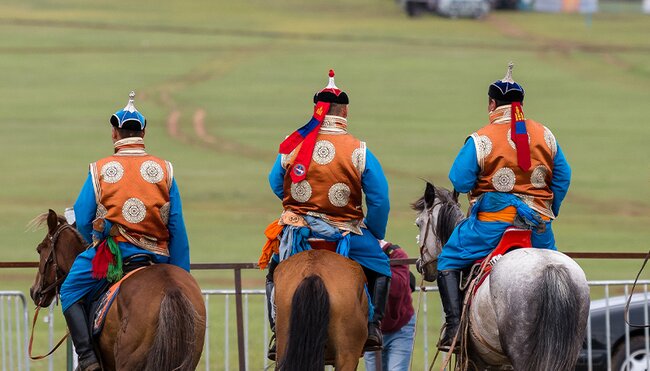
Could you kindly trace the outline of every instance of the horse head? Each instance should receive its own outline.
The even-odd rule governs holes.
[[[427,181],[424,195],[412,204],[412,209],[417,212],[415,223],[419,230],[417,238],[417,242],[420,248],[420,257],[416,264],[417,270],[423,275],[425,280],[432,282],[436,280],[437,274],[437,260],[442,248],[449,238],[455,227],[463,218],[463,214],[458,201],[458,192],[435,186]]]
[[[85,249],[85,242],[76,230],[62,217],[57,215],[52,209],[48,212],[38,216],[29,224],[34,228],[38,228],[47,222],[48,233],[38,245],[36,250],[40,257],[38,270],[33,284],[30,290],[30,295],[36,306],[47,307],[57,295],[60,286],[65,279],[76,256]]]

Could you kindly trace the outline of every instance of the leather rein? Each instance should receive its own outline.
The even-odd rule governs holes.
[[[67,273],[63,272],[57,262],[55,251],[60,234],[65,230],[73,228],[72,226],[66,223],[60,223],[54,233],[49,235],[49,244],[51,247],[50,251],[42,267],[39,264],[39,275],[41,275],[41,281],[38,288],[41,297],[36,308],[32,324],[32,329],[30,337],[28,351],[29,355],[32,360],[39,360],[47,357],[57,350],[64,341],[69,335],[69,330],[48,354],[33,357],[32,352],[33,341],[35,326],[39,312],[42,307],[44,299],[44,294],[55,291],[55,299],[58,304],[59,290],[60,286],[67,277]],[[44,288],[43,287],[44,277],[51,262],[55,275],[55,281]]]

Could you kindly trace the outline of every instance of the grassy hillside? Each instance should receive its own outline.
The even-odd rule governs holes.
[[[0,170],[3,175],[0,190],[0,261],[35,260],[34,249],[42,233],[24,233],[24,225],[34,216],[51,208],[60,211],[73,204],[91,162],[112,152],[108,116],[125,105],[129,90],[137,90],[137,106],[149,121],[146,140],[150,152],[174,162],[195,262],[255,261],[263,241],[263,227],[280,213],[281,205],[269,189],[266,178],[281,139],[308,119],[312,94],[326,84],[326,70],[335,68],[338,85],[350,94],[350,131],[364,140],[383,164],[391,187],[392,209],[387,238],[401,244],[411,256],[416,256],[414,217],[408,206],[425,189],[421,177],[449,187],[446,174],[465,137],[487,122],[486,94],[489,83],[503,76],[508,60],[515,60],[515,78],[526,87],[526,114],[552,128],[573,169],[573,184],[554,228],[561,251],[646,251],[650,237],[649,154],[647,145],[650,92],[650,23],[647,16],[628,14],[597,14],[590,25],[580,16],[496,12],[483,21],[453,20],[431,17],[408,20],[391,0],[371,0],[315,2],[309,4],[296,0],[93,2],[31,0],[0,4],[0,71],[4,71],[0,88]],[[590,279],[631,279],[641,262],[637,261],[581,261]],[[25,270],[1,271],[0,288],[27,291],[33,272]],[[203,288],[231,287],[231,273],[197,272]],[[247,272],[246,287],[261,287],[262,273]],[[203,125],[197,129],[193,117],[205,113]]]

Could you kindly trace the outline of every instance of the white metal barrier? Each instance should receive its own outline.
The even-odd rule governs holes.
[[[26,301],[24,294],[18,291],[4,291],[0,293],[0,364],[2,371],[25,370],[29,370],[30,364],[27,354],[28,338],[27,334],[28,324]]]
[[[581,356],[585,362],[576,369],[590,371],[620,369],[620,364],[614,365],[612,355],[626,355],[622,370],[630,371],[638,369],[650,370],[650,335],[647,329],[631,328],[625,323],[623,338],[612,338],[612,333],[619,324],[612,320],[619,318],[612,315],[613,310],[619,311],[621,298],[610,295],[613,288],[621,290],[624,297],[629,297],[633,281],[589,281],[593,296],[604,298],[592,301],[592,314],[596,312],[595,305],[601,305],[604,312],[604,344],[593,340],[599,330],[600,322],[593,323],[591,314],[588,321],[586,348]],[[230,341],[236,337],[235,314],[233,314],[235,290],[202,290],[207,312],[205,345],[201,363],[206,370],[215,369],[228,371],[237,364],[237,341]],[[28,333],[28,315],[25,296],[19,291],[0,291],[0,366],[2,371],[30,370],[30,362],[27,355]],[[273,365],[265,358],[270,334],[268,326],[264,290],[242,290],[246,369],[253,370],[266,369]],[[430,334],[430,312],[429,293],[438,289],[434,286],[427,286],[423,292],[417,331],[417,336],[422,345],[422,369],[427,370],[435,349],[438,333]],[[637,322],[648,323],[650,318],[648,304],[650,297],[648,290],[649,280],[639,281],[635,294],[635,302],[639,302],[643,315]],[[43,320],[48,324],[48,345],[53,346],[54,328],[54,307],[50,306],[48,314]],[[600,368],[592,359],[598,354],[605,354],[606,360]],[[436,313],[440,313],[440,317],[433,317],[442,321],[442,312],[439,301],[435,299]],[[252,301],[256,313],[264,313],[251,318],[250,311]],[[251,323],[257,329],[262,329],[261,333],[250,334]],[[645,348],[638,349],[640,335],[645,341]],[[47,361],[49,370],[54,370],[52,356]],[[417,291],[414,295],[414,307],[417,302]],[[259,311],[259,305],[264,309]]]

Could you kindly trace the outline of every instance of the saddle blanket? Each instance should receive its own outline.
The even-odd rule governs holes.
[[[134,273],[142,269],[146,268],[146,266],[142,266],[128,273],[121,279],[110,287],[107,292],[102,295],[93,313],[94,313],[92,323],[92,335],[97,337],[101,333],[107,314],[111,306],[119,291],[121,284]]]

